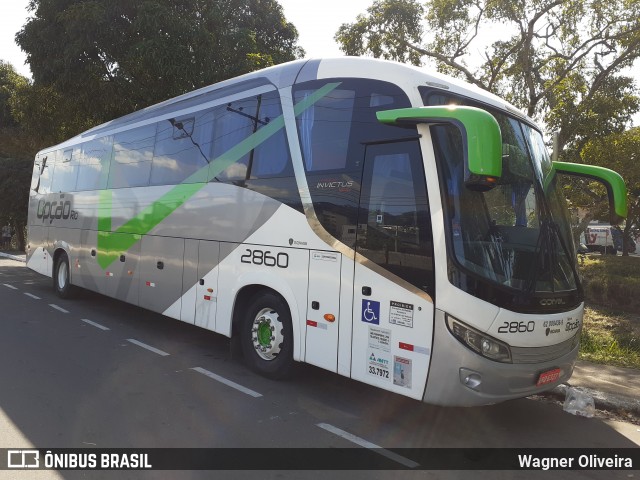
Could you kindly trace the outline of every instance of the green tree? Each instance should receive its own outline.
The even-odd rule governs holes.
[[[471,83],[501,96],[521,108],[530,116],[545,121],[548,127],[559,132],[559,149],[565,152],[565,160],[578,160],[583,145],[592,137],[622,131],[640,107],[633,80],[620,74],[640,56],[640,2],[633,0],[613,0],[605,2],[595,2],[584,0],[430,0],[421,3],[416,0],[376,0],[365,14],[358,16],[354,23],[341,25],[335,37],[344,52],[353,55],[367,54],[420,65],[423,59],[434,61],[439,71],[462,78]],[[482,43],[481,33],[499,30],[503,37],[487,45]],[[420,21],[425,12],[426,34]]]
[[[0,158],[0,227],[9,224],[15,232],[15,236],[18,250],[25,251],[25,236],[27,221],[29,194],[29,187],[31,176],[33,159]]]
[[[19,116],[16,116],[13,107],[15,96],[18,90],[28,88],[29,83],[26,78],[16,73],[12,65],[0,60],[0,227],[9,223],[16,232],[17,248],[23,251],[25,242],[24,234],[27,221],[28,190],[31,174],[31,167],[35,150],[35,145],[32,138],[27,135],[20,127]]]
[[[294,59],[304,53],[296,44],[298,35],[294,26],[286,20],[279,4],[274,0],[104,0],[30,0],[29,6],[32,16],[16,36],[16,41],[26,53],[33,75],[35,89],[24,94],[22,100],[25,112],[31,112],[29,106],[48,95],[52,114],[63,111],[53,119],[54,126],[61,125],[60,139],[85,128],[186,92],[266,66]]]
[[[17,73],[12,65],[0,59],[0,128],[17,127],[17,122],[11,110],[11,104],[10,100],[17,88],[28,83],[27,79]]]

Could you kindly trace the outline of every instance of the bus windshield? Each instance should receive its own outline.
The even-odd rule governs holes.
[[[503,147],[503,173],[494,189],[482,192],[465,188],[461,133],[457,128],[448,126],[432,126],[432,136],[442,182],[442,193],[453,267],[482,281],[526,294],[543,294],[575,291],[579,287],[575,267],[575,253],[565,200],[540,133],[529,125],[496,110],[488,109],[496,118],[501,128]],[[457,282],[464,287],[468,282]]]

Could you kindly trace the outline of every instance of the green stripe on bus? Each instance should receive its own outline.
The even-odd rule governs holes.
[[[224,171],[238,160],[282,129],[285,125],[284,116],[280,115],[263,127],[191,175],[181,183],[175,186],[139,213],[112,232],[112,190],[100,191],[98,213],[98,229],[97,260],[99,265],[104,269],[141,239],[140,234],[146,234],[202,189],[208,182]],[[329,83],[294,105],[294,112],[296,117],[327,95],[337,87],[340,83]]]

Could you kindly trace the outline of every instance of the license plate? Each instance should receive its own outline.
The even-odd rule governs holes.
[[[555,369],[551,370],[541,373],[538,379],[536,386],[541,386],[547,384],[552,383],[556,381],[560,378],[561,371],[560,367]]]

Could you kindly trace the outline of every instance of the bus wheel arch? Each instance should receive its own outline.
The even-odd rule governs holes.
[[[55,250],[53,258],[53,269],[52,274],[54,290],[59,297],[64,299],[73,297],[74,292],[74,288],[71,282],[71,272],[69,255],[62,247]]]
[[[252,285],[244,288],[238,293],[235,303],[232,342],[235,346],[235,350],[242,352],[246,365],[255,372],[272,379],[284,379],[290,377],[293,371],[294,363],[293,355],[294,345],[294,335],[290,305],[281,294],[270,288],[258,285]]]

